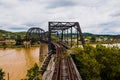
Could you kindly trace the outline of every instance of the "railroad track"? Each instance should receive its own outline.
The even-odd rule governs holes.
[[[66,49],[63,45],[62,43],[62,45],[56,42],[56,44],[54,41],[53,45],[54,44],[56,48],[56,53],[57,59],[55,67],[55,69],[52,80],[80,80],[78,78],[75,70],[71,60],[70,57],[71,56],[66,56],[65,53]]]
[[[70,57],[68,57],[67,60],[68,69],[69,75],[69,80],[78,80],[74,67],[71,61]]]

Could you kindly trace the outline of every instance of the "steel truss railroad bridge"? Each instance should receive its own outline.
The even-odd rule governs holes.
[[[48,31],[46,31],[42,29],[37,27],[33,27],[28,30],[26,35],[26,39],[29,41],[38,41],[48,43],[48,55],[45,59],[42,66],[41,67],[39,71],[41,71],[42,72],[44,77],[43,76],[42,80],[82,80],[78,71],[77,70],[77,69],[71,57],[69,56],[65,56],[64,52],[68,49],[68,46],[71,47],[73,46],[73,43],[78,46],[80,43],[80,41],[83,46],[84,46],[84,41],[82,33],[80,26],[78,22],[49,22],[48,25]],[[34,79],[34,80],[38,80],[36,79],[39,78],[39,72],[38,74]],[[52,53],[54,55],[53,53],[55,53],[55,57],[51,57]],[[50,67],[48,66],[53,67],[47,69],[47,66]],[[50,58],[53,58],[57,60],[55,61],[52,59]],[[54,39],[53,40],[53,35],[56,38]],[[50,73],[47,72],[51,71],[50,72]],[[50,62],[50,66],[49,64]],[[52,65],[53,64],[55,65]]]
[[[26,39],[30,41],[38,41],[45,42],[49,43],[49,51],[53,50],[52,49],[52,45],[53,47],[52,42],[52,38],[51,36],[53,35],[57,37],[57,41],[64,43],[67,45],[71,46],[72,48],[73,42],[76,42],[76,45],[79,45],[80,40],[83,46],[84,45],[84,41],[82,33],[80,26],[78,22],[48,22],[48,31],[46,31],[38,27],[33,27],[28,30],[26,35]],[[75,39],[76,37],[76,40],[73,40],[73,38]]]

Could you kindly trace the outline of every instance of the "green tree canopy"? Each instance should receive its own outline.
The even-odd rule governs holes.
[[[85,45],[84,49],[82,48],[74,48],[72,51],[77,54],[71,56],[73,57],[75,63],[76,63],[78,69],[83,79],[84,80],[119,80],[120,78],[120,49],[116,47],[106,47],[101,45],[97,45],[95,49],[94,47],[87,45]]]
[[[4,80],[5,72],[4,73],[2,69],[0,69],[0,80]]]
[[[37,64],[35,63],[33,67],[31,69],[27,70],[27,75],[26,75],[28,80],[33,80],[36,76],[39,68]],[[38,80],[39,80],[39,79],[38,78]]]

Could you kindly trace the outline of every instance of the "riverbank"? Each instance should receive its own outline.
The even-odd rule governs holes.
[[[0,48],[6,49],[7,48],[25,48],[25,46],[23,45],[0,45]],[[36,45],[31,45],[31,47],[39,47],[41,45],[39,44],[34,44]]]

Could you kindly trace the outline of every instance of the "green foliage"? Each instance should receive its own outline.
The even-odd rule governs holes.
[[[23,41],[20,35],[17,35],[16,44],[17,45],[22,45]]]
[[[90,40],[92,41],[90,42],[96,42],[96,37],[94,36],[92,36]]]
[[[110,47],[107,48],[101,45],[97,45],[96,48],[92,47],[88,45],[85,45],[84,49],[80,48],[74,48],[72,51],[77,54],[71,56],[73,57],[73,58],[81,75],[83,79],[84,80],[119,80],[120,78],[120,49],[116,48],[118,47],[114,47],[110,48]]]
[[[4,80],[5,72],[2,71],[2,69],[0,69],[0,80]]]
[[[111,48],[109,47],[107,48],[103,46],[99,45],[96,47],[98,53],[96,55],[96,59],[99,63],[104,65],[105,66],[101,71],[101,76],[103,79],[104,80],[116,80],[120,79],[120,49],[119,49],[116,47]]]
[[[51,36],[51,39],[53,40],[57,40],[59,39],[55,36]]]
[[[12,32],[4,30],[0,30],[0,39],[16,39],[17,35],[20,35],[22,39],[25,39],[26,32]]]
[[[39,68],[37,64],[35,63],[33,67],[31,69],[27,70],[27,74],[26,77],[27,75],[27,80],[33,80],[36,76]],[[41,79],[36,79],[39,80]]]

